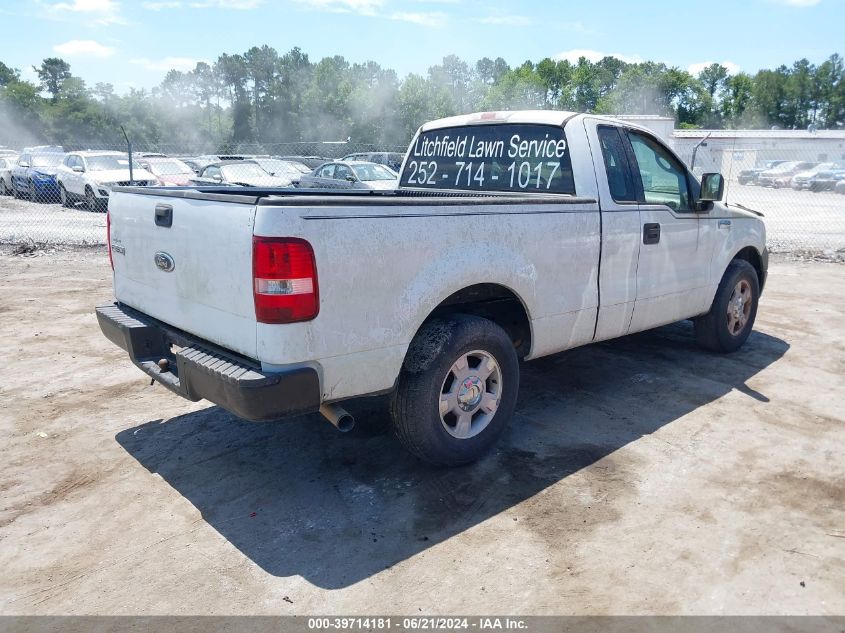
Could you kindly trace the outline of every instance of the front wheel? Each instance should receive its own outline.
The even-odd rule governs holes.
[[[73,206],[68,194],[63,184],[59,184],[59,194],[60,200],[62,207],[69,208]]]
[[[757,272],[751,264],[744,260],[733,260],[729,265],[720,283],[710,311],[694,321],[695,336],[700,346],[711,351],[725,353],[733,352],[743,345],[752,330],[756,316],[760,292]]]
[[[97,199],[93,191],[90,187],[86,187],[85,193],[86,201],[86,205],[89,211],[96,212],[98,209],[98,204]]]
[[[515,348],[505,331],[490,320],[468,315],[452,315],[431,321],[422,328],[410,345],[391,404],[391,412],[397,436],[406,448],[425,461],[439,465],[455,466],[475,461],[491,448],[504,431],[514,411],[519,383],[519,363]]]

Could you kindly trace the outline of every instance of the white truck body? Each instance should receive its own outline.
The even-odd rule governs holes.
[[[415,158],[416,137],[405,159],[400,193],[361,195],[302,192],[226,193],[189,190],[115,190],[109,204],[110,240],[116,302],[216,348],[249,359],[265,375],[304,367],[317,373],[321,404],[395,389],[410,345],[426,322],[451,300],[468,302],[475,288],[518,299],[530,328],[519,352],[527,360],[708,313],[727,267],[737,256],[755,265],[762,288],[766,268],[765,226],[757,214],[716,202],[697,210],[678,210],[664,204],[614,200],[599,133],[611,129],[652,137],[648,131],[614,119],[568,113],[531,111],[462,116],[425,124],[419,135],[476,125],[549,125],[563,130],[575,192],[569,195],[536,192],[451,196],[446,191],[414,191],[407,181],[428,157]],[[319,313],[311,320],[282,324],[258,323],[253,288],[253,236],[298,238],[312,247],[319,286]],[[169,207],[171,226],[163,227],[153,221],[157,206]],[[159,252],[168,255],[175,266],[165,272],[153,262]],[[645,225],[658,225],[658,242],[645,244]]]

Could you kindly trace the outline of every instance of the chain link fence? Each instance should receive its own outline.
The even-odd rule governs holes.
[[[698,176],[706,172],[721,172],[726,180],[726,201],[764,213],[771,252],[818,253],[840,257],[845,251],[845,132],[819,138],[807,133],[800,138],[764,138],[768,131],[740,133],[724,131],[712,133],[676,131],[671,143]],[[407,147],[378,147],[370,144],[342,142],[239,144],[224,147],[159,145],[133,147],[132,182],[142,186],[227,186],[391,189]],[[63,146],[21,148],[17,154],[0,148],[0,211],[0,243],[36,243],[82,245],[105,243],[105,219],[104,214],[111,186],[130,184],[130,169],[126,145],[93,147],[83,143],[68,143]]]
[[[719,131],[708,137],[700,131],[685,137],[682,131],[676,131],[675,148],[697,176],[707,172],[721,172],[726,180],[725,201],[731,204],[741,205],[764,214],[769,248],[772,252],[816,253],[833,256],[845,254],[845,131],[812,134],[807,131]]]

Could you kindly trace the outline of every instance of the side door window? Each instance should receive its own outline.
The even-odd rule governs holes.
[[[336,165],[334,179],[346,181],[349,178],[353,177],[352,171],[348,166],[344,165]]]
[[[334,164],[330,164],[324,166],[320,171],[318,175],[321,178],[332,179],[334,176],[335,167]]]
[[[222,173],[220,167],[212,166],[214,167],[209,167],[205,170],[204,175],[205,178],[213,179],[222,180]]]
[[[665,205],[675,211],[688,212],[692,210],[686,170],[683,166],[665,147],[649,136],[629,130],[628,135],[636,162],[636,171],[639,175],[642,184],[645,204]]]
[[[638,198],[622,136],[618,128],[607,126],[598,126],[597,131],[602,151],[609,189],[614,202],[624,202],[636,203]]]

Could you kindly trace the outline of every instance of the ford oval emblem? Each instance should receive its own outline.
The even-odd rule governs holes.
[[[161,270],[165,272],[172,272],[175,267],[175,262],[172,256],[165,252],[160,251],[155,253],[154,260],[157,267]]]

